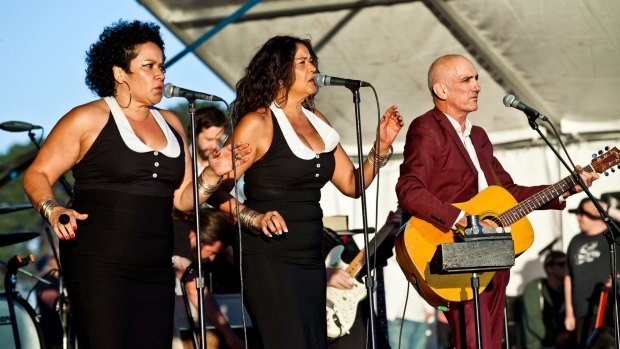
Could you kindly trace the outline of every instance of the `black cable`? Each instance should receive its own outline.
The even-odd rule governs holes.
[[[234,147],[235,143],[234,130],[234,126],[238,121],[237,109],[233,107],[232,110],[227,104],[231,121],[230,124],[230,134],[232,150],[233,168],[234,193],[235,201],[235,206],[234,211],[237,218],[238,250],[239,249],[238,255],[239,265],[238,264],[240,280],[241,315],[243,326],[245,348],[248,349],[247,324],[244,307],[244,287],[243,266],[242,230],[239,215],[239,196],[237,174],[237,168],[235,158],[235,152]],[[234,112],[234,118],[232,117]]]

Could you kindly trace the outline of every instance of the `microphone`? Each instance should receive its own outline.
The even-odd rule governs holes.
[[[511,107],[523,111],[526,115],[535,117],[540,119],[544,121],[548,121],[548,118],[544,115],[540,113],[536,110],[523,103],[518,100],[512,94],[508,94],[503,98],[503,102],[506,107]]]
[[[42,129],[42,127],[40,126],[31,124],[26,122],[14,121],[8,121],[6,122],[0,123],[0,129],[10,132],[19,132],[30,131],[34,129]]]
[[[317,87],[330,86],[344,86],[348,88],[353,88],[366,87],[371,85],[366,82],[358,80],[347,79],[325,75],[318,72],[315,76],[315,83]]]
[[[170,83],[166,83],[164,87],[164,96],[168,98],[175,97],[183,97],[189,100],[193,100],[197,99],[209,101],[224,101],[220,97],[213,95],[208,94],[194,91],[178,87]]]

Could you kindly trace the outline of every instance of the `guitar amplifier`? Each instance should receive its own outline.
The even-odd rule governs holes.
[[[462,241],[462,242],[447,243],[438,245],[434,255],[430,262],[430,270],[431,274],[469,273],[507,269],[513,266],[515,258],[514,249],[514,244],[513,239],[509,238],[498,238]]]

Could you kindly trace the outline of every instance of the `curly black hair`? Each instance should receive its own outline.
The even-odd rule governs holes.
[[[291,36],[282,35],[273,37],[264,44],[253,57],[245,70],[245,74],[236,85],[237,97],[233,103],[231,114],[238,120],[248,113],[261,108],[267,108],[276,98],[282,81],[284,88],[288,91],[294,82],[294,72],[293,65],[298,43],[306,45],[318,73],[318,58],[309,40]],[[314,109],[314,94],[304,100],[303,106],[309,109]]]
[[[149,22],[143,22],[136,20],[129,22],[122,19],[103,29],[105,30],[100,34],[98,41],[92,44],[86,54],[85,63],[87,64],[85,82],[88,88],[100,97],[113,96],[115,93],[115,82],[112,71],[112,66],[117,66],[130,73],[130,63],[137,55],[136,48],[140,45],[149,42],[156,44],[164,52],[164,44],[160,34],[159,25]]]

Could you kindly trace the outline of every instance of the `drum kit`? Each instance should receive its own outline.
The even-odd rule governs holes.
[[[20,270],[20,268],[34,261],[34,257],[30,255],[23,257],[16,255],[6,263],[7,268],[4,280],[5,285],[5,293],[0,294],[0,348],[33,349],[38,349],[45,348],[43,333],[40,324],[39,319],[34,309],[15,291],[16,281],[16,275],[18,271],[22,272],[32,277],[39,278],[25,271]],[[11,245],[28,241],[40,235],[39,233],[33,232],[20,232],[16,233],[0,234],[0,248]],[[0,207],[0,214],[4,214],[21,210],[31,208],[30,204],[5,207]]]

